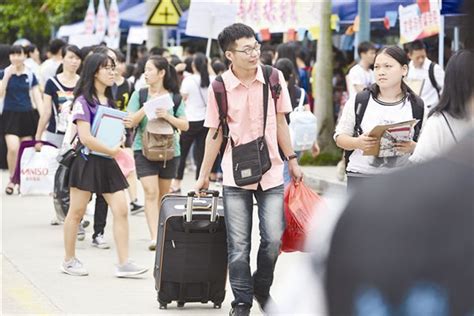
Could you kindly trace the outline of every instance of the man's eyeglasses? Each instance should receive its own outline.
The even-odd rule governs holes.
[[[232,51],[238,52],[245,53],[245,54],[250,56],[251,55],[253,51],[258,52],[256,53],[260,52],[261,44],[257,43],[256,43],[253,48],[249,47],[242,50],[239,50],[235,49]]]

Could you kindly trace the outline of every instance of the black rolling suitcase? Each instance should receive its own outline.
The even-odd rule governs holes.
[[[220,308],[225,296],[225,288],[227,276],[227,244],[222,202],[218,191],[206,191],[206,196],[196,197],[195,192],[189,192],[187,196],[170,195],[163,197],[160,212],[159,224],[154,272],[157,299],[160,305],[160,309],[166,309],[168,304],[176,300],[179,307],[183,307],[186,302],[214,303],[214,308]]]

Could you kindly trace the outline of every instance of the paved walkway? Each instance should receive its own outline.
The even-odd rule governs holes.
[[[60,273],[59,266],[63,257],[63,226],[49,226],[50,221],[53,217],[53,206],[51,197],[39,196],[5,196],[4,191],[8,174],[2,170],[1,220],[1,264],[2,292],[1,303],[3,315],[16,314],[153,314],[169,315],[171,314],[224,315],[228,313],[232,296],[229,285],[225,301],[221,310],[212,310],[212,304],[186,304],[184,310],[178,309],[175,304],[170,305],[168,310],[159,310],[154,287],[154,281],[151,269],[154,263],[154,253],[147,250],[149,238],[145,217],[143,213],[130,217],[130,256],[140,264],[148,266],[151,270],[139,279],[119,279],[113,276],[116,255],[112,240],[112,218],[109,214],[105,237],[113,246],[108,251],[90,247],[92,227],[88,226],[86,240],[77,243],[77,256],[84,262],[90,273],[89,277],[73,277]],[[286,283],[291,281],[287,277],[306,261],[308,255],[303,253],[281,254],[275,273],[275,281],[271,291],[276,301],[285,298]],[[194,183],[190,176],[186,176],[183,182],[183,190],[189,190]],[[253,237],[253,245],[257,245],[259,238],[256,224],[254,224]],[[252,266],[255,267],[256,257],[256,247],[254,246],[251,253]],[[255,303],[251,315],[260,315]],[[305,174],[314,173],[317,169],[305,168]],[[92,222],[94,217],[90,214],[85,216]],[[143,192],[138,195],[143,198]]]

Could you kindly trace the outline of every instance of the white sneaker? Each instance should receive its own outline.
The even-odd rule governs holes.
[[[73,258],[66,262],[66,260],[62,263],[60,268],[62,272],[70,275],[77,276],[86,276],[88,275],[88,271],[84,268],[83,264],[77,258]]]
[[[144,268],[137,265],[132,261],[130,260],[125,263],[125,264],[121,265],[117,265],[116,269],[115,276],[121,278],[133,277],[144,273],[148,271],[148,268]]]
[[[92,242],[92,246],[101,249],[109,249],[110,247],[110,246],[104,239],[103,235],[101,234],[100,234],[96,236],[98,237],[93,238]]]

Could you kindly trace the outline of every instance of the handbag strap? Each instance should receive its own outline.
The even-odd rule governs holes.
[[[300,88],[300,94],[301,92],[299,102],[297,107],[298,107],[299,110],[304,109],[304,108],[303,104],[304,106],[305,95],[306,97],[305,93],[306,93],[304,89],[302,88]]]
[[[55,78],[56,77],[51,77],[50,79],[53,84],[57,87],[59,91],[64,92],[65,92],[61,85],[60,84]],[[53,109],[55,117],[58,117],[58,112],[56,108],[56,105],[53,104]]]
[[[443,112],[444,111],[440,111],[441,114],[445,120],[448,127],[453,138],[456,144],[457,142],[458,144],[458,141],[455,135],[449,122],[447,118]]]

